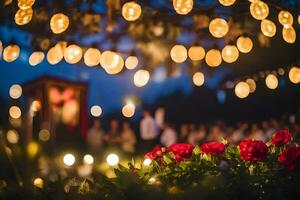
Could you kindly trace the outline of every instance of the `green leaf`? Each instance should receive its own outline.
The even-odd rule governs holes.
[[[193,150],[193,154],[195,155],[199,155],[201,152],[200,148],[197,144]]]

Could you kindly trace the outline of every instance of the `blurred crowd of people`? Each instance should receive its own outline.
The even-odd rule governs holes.
[[[300,129],[300,124],[297,115],[285,115],[278,119],[273,119],[265,120],[259,123],[253,123],[239,122],[233,126],[229,126],[220,121],[210,124],[201,124],[185,123],[177,125],[174,125],[161,119],[163,117],[153,117],[149,111],[145,110],[143,113],[143,117],[139,124],[139,133],[135,133],[129,122],[124,122],[120,125],[119,121],[115,120],[110,121],[109,131],[104,131],[99,120],[95,120],[87,135],[87,141],[88,147],[91,152],[97,153],[108,147],[113,147],[121,149],[124,152],[130,154],[135,154],[138,148],[138,153],[144,153],[151,150],[155,145],[160,144],[167,147],[175,143],[182,142],[187,142],[195,145],[210,141],[217,141],[224,139],[233,144],[237,144],[245,138],[250,138],[267,142],[271,137],[273,133],[280,129],[288,129],[293,134],[296,141],[299,141]]]

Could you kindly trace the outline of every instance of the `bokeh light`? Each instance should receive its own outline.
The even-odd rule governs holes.
[[[16,99],[20,98],[22,94],[22,87],[20,85],[16,84],[15,84],[11,86],[9,90],[9,94],[11,98]]]
[[[213,67],[218,67],[222,62],[222,57],[220,51],[216,49],[212,49],[208,51],[206,55],[205,60],[208,66]]]
[[[204,84],[205,78],[203,73],[201,72],[196,72],[193,76],[193,83],[197,86],[202,86]]]
[[[134,82],[135,86],[140,87],[141,87],[145,86],[148,82],[150,78],[150,73],[146,70],[138,70],[134,75]]]
[[[132,117],[135,113],[135,105],[132,103],[127,103],[127,104],[123,106],[122,111],[123,116],[127,117],[128,118]]]
[[[148,158],[146,158],[145,160],[144,158],[143,165],[145,166],[149,166],[152,162],[152,160]]]
[[[278,79],[274,74],[270,74],[268,75],[267,76],[265,80],[266,84],[266,85],[268,88],[273,90],[277,88],[278,86]]]
[[[64,53],[64,57],[65,61],[71,64],[75,64],[79,62],[81,60],[83,52],[81,48],[77,45],[73,44],[71,45],[70,45],[65,49]]]
[[[102,113],[102,108],[101,107],[97,105],[93,105],[90,110],[91,115],[95,117],[100,117]]]
[[[32,8],[28,8],[26,9],[20,9],[16,12],[15,17],[14,19],[16,24],[19,25],[23,25],[28,24],[31,20],[33,16],[33,10]]]
[[[75,156],[73,154],[69,153],[65,155],[64,154],[63,160],[64,164],[68,166],[70,166],[74,165],[75,161]]]
[[[55,34],[59,34],[65,31],[69,26],[69,20],[68,16],[65,15],[61,13],[56,13],[58,14],[54,14],[51,18],[50,23],[50,27],[53,33]]]
[[[39,178],[35,178],[33,182],[33,184],[34,186],[39,188],[42,189],[44,185],[44,183],[43,179],[42,179],[38,177]]]
[[[250,12],[253,18],[257,19],[258,20],[262,20],[268,17],[269,13],[269,8],[267,4],[264,2],[259,0],[257,1],[253,1],[250,6]]]
[[[209,25],[209,31],[214,37],[219,38],[223,37],[228,33],[229,27],[227,21],[221,18],[216,18],[212,20]]]
[[[133,69],[135,69],[138,65],[138,58],[135,56],[129,56],[125,61],[125,67],[130,70]]]
[[[237,41],[237,48],[238,48],[240,52],[244,53],[248,53],[252,50],[253,46],[253,43],[251,38],[250,37],[240,36]]]
[[[286,40],[286,42],[291,44],[295,43],[296,39],[296,35],[297,37],[295,29],[291,26],[284,26],[282,30],[282,35],[285,42]]]
[[[119,162],[119,156],[116,154],[112,153],[108,155],[106,159],[106,161],[109,166],[116,166]]]
[[[187,49],[182,45],[177,45],[173,46],[170,52],[170,55],[173,61],[177,63],[182,63],[186,60],[188,55],[187,53]]]
[[[222,57],[224,61],[228,63],[232,63],[236,61],[237,61],[237,60],[239,56],[239,52],[236,46],[232,45],[227,45],[223,48],[222,53]]]
[[[31,66],[35,66],[39,64],[44,60],[45,56],[46,55],[42,52],[40,51],[36,51],[32,53],[29,58],[29,63]]]
[[[48,141],[49,140],[51,135],[50,134],[49,130],[45,129],[43,129],[39,131],[39,139],[44,142]]]
[[[275,23],[270,20],[266,19],[265,19],[261,21],[261,30],[264,35],[268,37],[271,37],[275,36],[276,32],[276,27]]]
[[[245,82],[242,81],[238,83],[235,87],[235,93],[237,97],[242,98],[242,99],[247,97],[248,96],[250,92],[250,88],[248,84]]]
[[[7,141],[12,144],[17,144],[19,140],[19,135],[17,131],[15,130],[9,130],[6,135]]]
[[[123,16],[125,20],[129,21],[133,21],[137,20],[140,16],[142,12],[141,6],[136,2],[132,1],[128,2],[126,2],[122,7],[122,16]]]
[[[203,47],[199,46],[193,46],[189,48],[188,53],[189,58],[194,61],[199,61],[203,59],[204,59],[205,55],[205,51]]]
[[[88,164],[89,165],[93,164],[94,163],[94,159],[92,155],[88,154],[85,154],[87,155],[84,155],[83,159],[84,163]]]
[[[176,12],[177,13],[181,15],[185,15],[189,13],[193,8],[193,4],[194,4],[193,0],[173,0],[173,5],[174,9]]]
[[[5,47],[3,51],[3,59],[7,62],[12,62],[16,60],[19,56],[20,52],[20,49],[18,45],[10,45],[6,47]]]
[[[19,107],[17,106],[11,106],[9,110],[9,114],[11,118],[16,119],[20,118],[21,116],[21,111]]]
[[[288,75],[291,82],[295,84],[296,84],[300,83],[300,68],[296,67],[292,67],[290,70]]]
[[[92,67],[98,65],[100,62],[101,53],[98,49],[94,48],[90,48],[85,52],[84,57],[84,62],[87,66]]]

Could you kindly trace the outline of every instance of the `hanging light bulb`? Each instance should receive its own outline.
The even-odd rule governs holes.
[[[59,63],[63,58],[63,49],[58,45],[55,46],[50,49],[49,50],[47,54],[47,61],[50,63],[48,64],[54,65]]]
[[[253,46],[253,42],[252,42],[251,38],[242,36],[240,36],[237,41],[237,48],[238,48],[240,52],[244,53],[248,53],[252,50]]]
[[[124,66],[124,62],[123,58],[119,55],[117,53],[118,58],[119,56],[118,62],[116,66],[117,67],[111,68],[106,68],[105,71],[109,74],[116,74],[122,71],[122,70]]]
[[[295,43],[296,39],[296,33],[295,29],[291,26],[284,26],[282,32],[283,39],[288,43],[293,44],[291,43]]]
[[[281,25],[282,24],[284,26],[292,26],[293,24],[293,16],[289,11],[285,11],[284,10],[280,11],[278,15],[278,19]]]
[[[101,53],[98,49],[94,48],[90,48],[85,52],[84,57],[84,62],[86,65],[90,67],[98,65],[100,62]]]
[[[3,59],[7,62],[12,62],[14,61],[19,57],[20,49],[18,45],[11,45],[7,46],[5,49],[4,47],[3,55]]]
[[[22,87],[20,85],[16,84],[15,84],[11,86],[9,90],[9,94],[11,98],[16,99],[20,98],[22,94]]]
[[[228,23],[224,19],[220,18],[216,18],[212,20],[209,25],[209,30],[210,32],[214,37],[219,38],[224,37],[227,33],[229,29]]]
[[[53,33],[55,34],[59,34],[63,32],[68,28],[69,24],[69,20],[68,16],[65,15],[61,13],[56,13],[58,14],[54,14],[51,18],[50,23],[50,27]]]
[[[39,64],[44,60],[45,56],[43,52],[39,51],[36,51],[32,53],[29,58],[29,63],[31,66],[35,66]]]
[[[81,60],[82,56],[82,49],[78,46],[74,44],[71,45],[70,45],[65,49],[64,53],[64,57],[65,61],[71,64],[73,64],[77,63]]]
[[[23,25],[28,24],[31,20],[33,16],[33,12],[32,8],[28,8],[26,9],[19,9],[15,15],[15,23],[18,25]]]
[[[264,35],[268,37],[273,37],[276,33],[276,27],[275,23],[270,20],[266,19],[265,19],[261,21],[261,30]]]
[[[122,7],[122,16],[123,16],[125,20],[129,21],[133,21],[137,20],[140,16],[142,11],[141,6],[137,3],[133,1],[125,3]]]
[[[212,49],[208,51],[206,55],[205,60],[208,66],[212,67],[216,67],[220,65],[222,62],[222,57],[220,51],[216,49]]]
[[[127,103],[129,104],[124,105],[122,109],[122,112],[123,116],[127,117],[128,118],[132,117],[134,115],[135,111],[135,105],[131,103]]]
[[[148,82],[150,78],[150,75],[148,71],[146,70],[138,70],[134,75],[134,82],[135,86],[140,87],[141,87],[145,86]]]
[[[135,56],[129,56],[125,61],[125,65],[127,69],[132,70],[130,69],[135,69],[137,67],[138,63],[138,58]]]
[[[241,98],[245,98],[249,95],[250,91],[250,89],[249,85],[245,82],[242,81],[238,83],[235,87],[235,93],[237,97]]]
[[[14,119],[19,119],[21,116],[21,112],[20,108],[16,106],[12,106],[11,108],[10,106],[9,113],[10,117]]]
[[[260,1],[253,1],[250,6],[250,12],[253,18],[257,19],[258,20],[262,20],[268,17],[269,13],[269,9],[268,5],[264,2],[259,0]]]
[[[254,80],[250,78],[246,80],[246,82],[249,86],[250,89],[250,93],[253,93],[256,89],[256,84]]]
[[[223,5],[224,6],[230,6],[234,4],[236,0],[219,0],[219,3]]]
[[[18,0],[18,7],[21,9],[27,9],[32,7],[35,2],[35,0]]]
[[[108,74],[114,74],[118,73],[123,69],[124,65],[124,61],[122,57],[116,53],[112,51],[105,51],[101,54],[100,59],[100,64],[105,70]]]
[[[182,45],[176,45],[172,47],[170,54],[173,61],[177,63],[183,63],[187,58],[187,49]]]
[[[275,75],[271,74],[267,75],[267,76],[265,80],[266,84],[269,89],[276,89],[278,86],[278,79]]]
[[[194,4],[193,0],[173,0],[173,6],[176,12],[181,15],[185,15],[189,13],[193,8],[193,2]]]
[[[188,53],[189,58],[194,61],[198,61],[202,60],[205,56],[205,51],[203,47],[199,46],[193,46],[189,48]]]
[[[232,45],[227,45],[223,48],[222,53],[222,57],[224,61],[228,63],[232,63],[236,61],[237,60],[239,56],[239,52],[236,46]]]
[[[201,72],[196,72],[193,76],[193,83],[197,86],[202,86],[204,84],[205,78],[204,74]]]
[[[289,72],[289,78],[292,83],[296,84],[300,83],[300,68],[296,67],[292,67]]]

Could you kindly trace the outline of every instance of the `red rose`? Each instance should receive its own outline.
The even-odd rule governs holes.
[[[179,162],[187,158],[189,158],[192,154],[194,147],[194,145],[185,143],[176,143],[178,144],[174,144],[170,146],[168,150],[174,154],[175,156],[176,161]]]
[[[277,132],[273,134],[271,142],[274,146],[281,146],[285,144],[286,144],[291,141],[292,137],[291,133],[287,130],[281,130],[277,131]]]
[[[280,163],[286,167],[288,171],[293,171],[297,169],[300,169],[300,147],[298,147],[294,146],[284,150],[279,156],[278,159],[279,163]]]
[[[150,159],[153,160],[155,159],[164,152],[164,150],[160,145],[156,145],[158,146],[155,146],[153,150],[150,152],[146,153],[145,157]]]
[[[210,143],[206,143],[201,145],[201,149],[204,154],[210,154],[208,155],[218,156],[222,154],[225,150],[225,145],[223,143],[217,142],[208,142]]]
[[[257,161],[261,161],[265,159],[267,157],[268,151],[267,145],[262,141],[256,140],[246,139],[242,141],[241,141],[239,145],[240,153],[241,158],[246,161],[250,161],[252,162]]]

